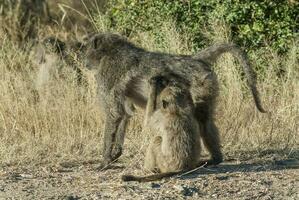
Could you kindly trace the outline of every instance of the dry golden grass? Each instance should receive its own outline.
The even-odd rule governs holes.
[[[1,165],[10,164],[19,164],[51,162],[70,160],[98,160],[101,155],[103,120],[100,107],[98,105],[95,93],[96,88],[92,75],[88,74],[89,86],[81,86],[76,83],[74,71],[63,64],[48,75],[49,81],[40,90],[40,100],[36,101],[37,74],[39,66],[33,63],[29,48],[24,51],[15,46],[4,34],[0,32],[0,161]],[[286,57],[281,58],[272,52],[265,52],[264,57],[268,62],[267,69],[264,76],[259,81],[259,87],[264,107],[270,112],[266,114],[259,113],[255,107],[251,96],[240,75],[239,64],[230,56],[225,56],[219,60],[215,68],[220,80],[221,91],[217,111],[217,124],[220,130],[225,157],[234,156],[238,159],[266,153],[270,151],[283,156],[294,156],[298,158],[299,140],[298,132],[299,126],[299,67],[298,58],[299,48],[295,43]],[[170,22],[160,29],[165,33],[163,43],[157,43],[151,34],[141,33],[132,36],[132,40],[147,49],[163,51],[174,53],[191,53],[187,38],[178,34]],[[129,157],[128,166],[142,159],[142,155],[148,142],[148,136],[141,136],[142,110],[131,121],[127,133],[125,152],[136,157]],[[277,78],[277,69],[282,67],[286,71],[283,78]],[[226,35],[214,35],[211,39],[218,42],[220,38],[227,40]],[[103,31],[103,26],[97,28]]]

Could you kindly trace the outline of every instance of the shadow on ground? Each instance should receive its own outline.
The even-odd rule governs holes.
[[[189,179],[196,178],[200,176],[212,174],[217,174],[224,173],[231,174],[229,173],[256,172],[275,171],[291,169],[299,169],[299,160],[295,159],[287,159],[283,160],[277,160],[270,163],[263,164],[259,163],[248,163],[244,164],[244,163],[237,164],[235,163],[225,162],[221,164],[216,166],[202,167],[196,170],[197,171],[192,171],[179,176],[178,177],[182,179]]]

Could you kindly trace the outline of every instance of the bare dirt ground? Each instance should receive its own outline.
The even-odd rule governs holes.
[[[105,170],[100,170],[98,161],[86,162],[67,162],[54,165],[17,167],[10,166],[0,168],[0,199],[63,199],[67,200],[82,199],[295,199],[299,199],[299,160],[295,159],[285,159],[275,160],[269,161],[259,161],[255,160],[239,161],[227,161],[217,166],[198,169],[196,172],[159,181],[150,183],[122,182],[120,178],[122,174],[128,173],[131,169],[126,168],[126,163],[120,162]]]

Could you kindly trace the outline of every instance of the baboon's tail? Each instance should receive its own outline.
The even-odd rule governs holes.
[[[182,171],[177,171],[179,172],[173,172],[161,173],[145,176],[140,176],[128,175],[124,175],[121,177],[123,181],[127,182],[130,181],[147,182],[160,180],[164,178],[166,178],[182,173]]]
[[[235,56],[237,57],[243,68],[245,74],[247,78],[247,83],[252,93],[256,106],[260,112],[265,113],[266,113],[261,104],[260,98],[259,97],[259,93],[256,87],[256,74],[253,69],[245,52],[238,47],[237,45],[229,43],[224,44],[214,45],[205,49],[204,49],[195,55],[194,54],[193,58],[202,60],[203,61],[211,65],[213,65],[219,57],[219,56],[223,54],[223,53],[230,52]]]

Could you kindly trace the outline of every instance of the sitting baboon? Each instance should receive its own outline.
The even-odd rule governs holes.
[[[180,77],[172,73],[164,75],[158,75],[150,79],[150,88],[146,111],[146,115],[144,128],[153,138],[147,150],[144,165],[145,169],[155,172],[160,172],[157,174],[141,177],[129,175],[122,176],[122,180],[127,181],[137,181],[141,182],[150,181],[154,181],[162,178],[167,177],[193,169],[199,165],[200,151],[200,140],[201,124],[198,123],[194,115],[194,104],[189,90],[190,88],[190,83],[186,80],[183,82],[176,78]]]
[[[119,157],[122,153],[122,148],[126,125],[130,115],[125,111],[129,104],[133,104],[145,108],[148,96],[148,91],[146,85],[146,80],[155,75],[157,70],[162,69],[166,69],[175,73],[191,82],[191,94],[194,102],[196,119],[203,124],[203,131],[200,133],[204,143],[211,155],[211,159],[207,164],[217,164],[223,161],[222,154],[220,148],[219,134],[214,122],[214,110],[217,96],[219,91],[217,78],[211,66],[222,53],[231,52],[240,60],[246,77],[248,85],[252,92],[258,111],[265,112],[261,105],[258,92],[256,86],[256,75],[251,66],[245,53],[235,45],[228,44],[213,46],[206,49],[194,56],[188,55],[175,55],[157,52],[150,52],[136,46],[122,37],[116,34],[107,33],[93,34],[80,50],[80,54],[82,54],[82,61],[86,67],[95,71],[95,77],[98,83],[99,98],[106,115],[104,133],[103,156],[106,164]]]

